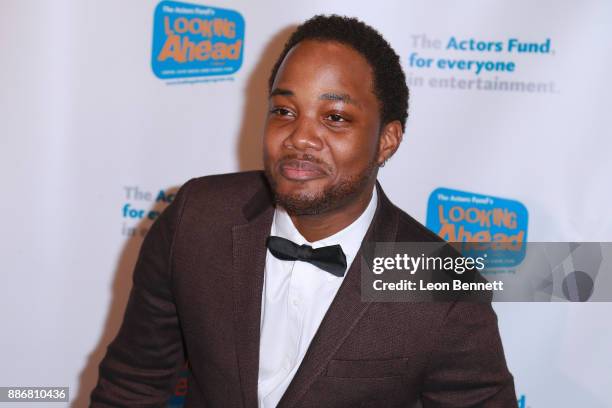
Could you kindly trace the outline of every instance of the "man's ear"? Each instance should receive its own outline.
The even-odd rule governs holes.
[[[403,136],[402,126],[399,120],[388,122],[383,128],[379,140],[378,153],[377,162],[379,166],[383,166],[386,161],[396,152],[402,140]]]

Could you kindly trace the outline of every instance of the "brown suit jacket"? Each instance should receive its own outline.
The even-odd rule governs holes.
[[[257,393],[261,299],[266,251],[265,241],[269,233],[274,210],[269,190],[262,171],[194,178],[183,186],[172,203],[153,224],[143,243],[134,272],[133,285],[122,326],[100,365],[98,383],[91,396],[92,407],[162,407],[169,397],[179,371],[187,359],[191,366],[185,407],[257,407]],[[513,378],[506,365],[495,314],[489,303],[446,302],[410,303],[362,302],[360,292],[360,271],[358,254],[323,320],[294,378],[280,402],[278,407],[411,407],[421,404],[425,407],[517,407]],[[377,184],[379,198],[376,213],[364,241],[438,241],[438,237],[391,203]]]

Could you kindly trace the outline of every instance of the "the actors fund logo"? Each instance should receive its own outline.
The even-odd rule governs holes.
[[[527,241],[528,212],[525,206],[518,201],[444,188],[438,188],[432,192],[429,198],[426,223],[427,227],[448,242],[467,242],[502,243],[500,251],[496,251],[494,258],[488,257],[487,268],[510,267],[518,266],[525,256],[525,247],[523,243]]]
[[[231,10],[191,4],[171,1],[161,1],[156,8],[154,15],[153,43],[152,52],[152,69],[156,76],[162,79],[170,79],[219,75],[229,75],[234,73],[241,67],[243,55],[245,23],[243,17],[238,12]]]

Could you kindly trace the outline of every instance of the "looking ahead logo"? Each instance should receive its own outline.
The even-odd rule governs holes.
[[[528,213],[526,207],[518,201],[483,195],[444,188],[438,188],[431,193],[428,202],[426,226],[445,240],[449,242],[494,242],[504,243],[503,250],[495,251],[495,259],[489,258],[487,262],[487,267],[509,267],[518,266],[525,256],[525,245],[521,244],[527,241],[527,233]]]
[[[161,1],[155,9],[154,21],[152,57],[151,63],[153,71],[158,78],[162,79],[233,74],[239,69],[242,63],[245,25],[243,17],[238,12],[231,10],[171,1]]]

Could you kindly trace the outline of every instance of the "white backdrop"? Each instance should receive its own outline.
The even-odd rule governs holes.
[[[610,2],[564,0],[496,2],[470,0],[461,2],[403,1],[358,2],[349,0],[300,2],[217,0],[196,4],[233,10],[243,16],[245,31],[239,69],[230,75],[192,77],[180,81],[157,78],[151,67],[155,1],[5,0],[0,3],[0,169],[2,176],[4,226],[0,252],[2,262],[0,360],[0,386],[70,386],[72,407],[85,407],[97,375],[97,366],[120,323],[130,287],[131,274],[150,210],[161,210],[166,202],[155,201],[160,191],[169,192],[193,176],[260,168],[260,144],[269,70],[293,26],[316,13],[337,13],[358,17],[380,30],[400,55],[411,90],[410,115],[402,148],[379,175],[383,187],[395,203],[425,224],[431,192],[440,187],[511,200],[527,208],[526,231],[529,241],[612,241],[610,107],[612,60],[612,8]],[[521,407],[612,407],[611,304],[495,304],[509,365],[514,377]],[[460,70],[458,61],[503,62],[504,71]],[[535,44],[530,53],[508,49],[511,40]],[[472,46],[492,42],[492,51],[468,49]],[[130,210],[145,210],[143,219],[130,217]]]

